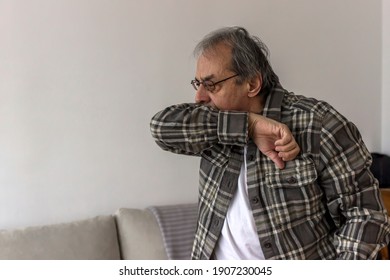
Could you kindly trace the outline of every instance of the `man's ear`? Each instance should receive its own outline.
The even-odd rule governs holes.
[[[260,74],[255,76],[250,79],[249,78],[248,85],[248,97],[255,97],[260,92],[262,85],[262,78]]]

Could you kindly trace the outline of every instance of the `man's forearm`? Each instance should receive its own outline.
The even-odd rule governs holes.
[[[248,117],[246,112],[236,112],[218,111],[212,108],[189,103],[185,104],[173,105],[156,114],[152,119],[150,125],[152,135],[160,147],[171,152],[196,155],[216,144],[235,145],[245,145],[247,142]]]

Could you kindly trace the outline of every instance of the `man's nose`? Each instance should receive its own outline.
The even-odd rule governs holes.
[[[197,91],[196,90],[195,101],[197,103],[208,103],[210,100],[209,92],[205,89],[203,85],[200,85]]]

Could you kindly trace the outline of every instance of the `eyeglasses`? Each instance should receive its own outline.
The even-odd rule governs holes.
[[[236,75],[231,76],[219,81],[215,82],[214,82],[210,80],[200,81],[197,79],[192,80],[191,83],[195,90],[198,90],[201,84],[203,84],[204,87],[207,91],[212,92],[215,90],[215,86],[218,84],[228,80],[234,77],[238,76],[238,74],[234,74]]]

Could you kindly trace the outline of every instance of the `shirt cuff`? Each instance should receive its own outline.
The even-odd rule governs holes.
[[[248,113],[246,112],[219,111],[218,118],[218,135],[219,143],[227,145],[235,145],[242,146],[246,145],[248,138]]]

